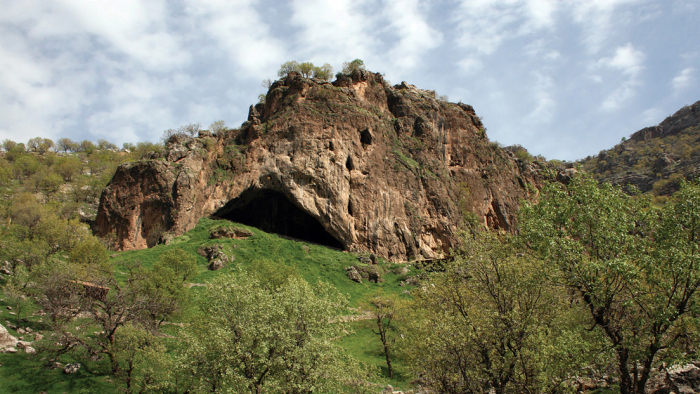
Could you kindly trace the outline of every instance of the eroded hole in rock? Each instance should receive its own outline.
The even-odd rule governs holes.
[[[222,208],[215,212],[213,216],[252,226],[267,232],[274,233],[340,249],[344,249],[343,244],[327,232],[317,220],[296,206],[282,193],[267,189],[248,189],[238,197],[230,201]]]
[[[352,171],[354,168],[354,164],[351,156],[348,156],[347,160],[346,161],[346,168],[350,171]]]
[[[360,142],[364,145],[371,145],[372,143],[372,136],[369,130],[370,129],[365,129],[360,132]]]

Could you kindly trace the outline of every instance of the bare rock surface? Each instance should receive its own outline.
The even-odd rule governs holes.
[[[697,363],[673,367],[659,373],[648,381],[646,387],[646,392],[653,394],[668,394],[672,393],[681,394],[691,394],[700,392],[700,369]]]
[[[18,339],[15,337],[9,334],[8,330],[2,325],[0,325],[0,349],[12,347],[15,347],[18,343]]]
[[[362,71],[334,83],[304,78],[293,73],[271,85],[264,104],[251,105],[248,120],[240,129],[194,138],[173,138],[166,145],[166,153],[121,165],[101,196],[95,228],[97,234],[112,240],[120,251],[150,247],[192,229],[200,218],[211,216],[228,219],[287,236],[350,251],[369,253],[394,261],[445,256],[459,241],[459,231],[468,222],[505,230],[514,228],[519,202],[540,186],[539,168],[506,154],[499,146],[488,141],[482,123],[471,106],[440,101],[433,93],[405,83],[390,87],[380,75]]]

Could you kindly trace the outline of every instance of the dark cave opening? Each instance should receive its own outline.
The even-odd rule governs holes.
[[[264,231],[294,238],[339,249],[344,249],[343,244],[327,232],[317,220],[296,206],[282,193],[267,189],[248,189],[219,209],[213,216],[255,227]]]

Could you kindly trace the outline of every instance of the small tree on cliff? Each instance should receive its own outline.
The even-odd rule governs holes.
[[[290,61],[282,64],[278,72],[278,78],[284,78],[292,72],[296,72],[306,78],[316,78],[324,80],[329,80],[333,74],[333,69],[331,65],[327,63],[320,67],[314,66],[314,63],[308,62],[300,63],[296,61]],[[264,80],[262,85],[269,88],[268,80]]]
[[[355,59],[352,61],[343,63],[342,73],[348,75],[350,75],[356,72],[358,72],[362,70],[365,70],[365,66],[363,60],[359,59]]]

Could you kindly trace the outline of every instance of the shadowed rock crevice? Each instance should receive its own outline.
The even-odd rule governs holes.
[[[282,193],[268,189],[255,189],[251,188],[242,193],[216,212],[213,216],[255,227],[267,232],[274,233],[340,249],[345,249],[344,245],[327,232],[317,220],[294,204]]]

